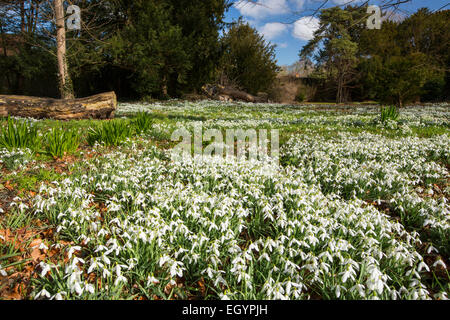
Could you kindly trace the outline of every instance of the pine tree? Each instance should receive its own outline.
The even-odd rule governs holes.
[[[314,57],[317,61],[318,72],[324,75],[332,84],[336,91],[336,102],[340,103],[348,101],[350,95],[349,90],[350,85],[354,82],[358,72],[357,68],[359,51],[358,42],[361,31],[364,27],[365,19],[365,12],[364,8],[348,6],[345,10],[337,7],[322,10],[319,17],[320,19],[319,29],[315,32],[314,38],[307,43],[300,53],[301,59],[307,59]]]

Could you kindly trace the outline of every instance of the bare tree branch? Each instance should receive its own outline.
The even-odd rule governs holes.
[[[293,17],[288,19],[288,21],[277,21],[278,23],[287,24],[292,24],[296,22],[299,17],[306,16],[317,17],[321,10],[325,8],[326,5],[330,4],[330,0],[323,0],[317,1],[318,5],[314,7],[307,7],[301,10],[289,10],[289,14]],[[391,15],[401,10],[400,6],[407,3],[410,3],[414,0],[380,0],[379,3],[380,8],[385,11],[389,10]],[[233,6],[241,8],[246,5],[263,7],[269,9],[274,9],[259,0],[239,0],[235,2],[234,1]],[[333,7],[345,7],[354,4],[358,4],[358,7],[363,7],[369,4],[369,1],[367,0],[362,3],[358,0],[348,0],[342,4],[337,4]]]

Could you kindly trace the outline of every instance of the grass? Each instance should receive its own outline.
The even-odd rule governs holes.
[[[150,113],[144,112],[139,112],[133,122],[134,127],[137,134],[141,134],[149,132],[152,128],[154,122],[154,118],[153,117]]]
[[[29,124],[25,121],[21,121],[12,119],[13,118],[8,117],[6,127],[0,127],[0,147],[10,150],[21,148],[30,148],[34,149],[39,147],[40,143],[37,128]]]
[[[382,107],[381,110],[381,120],[384,124],[387,120],[396,121],[397,121],[400,115],[400,114],[395,106],[389,106],[387,107]]]
[[[16,281],[34,276],[22,298],[50,298],[63,291],[62,299],[217,299],[226,296],[233,299],[276,299],[284,295],[290,298],[357,299],[375,297],[388,300],[394,292],[402,299],[436,297],[450,292],[450,279],[447,267],[443,269],[432,266],[441,259],[448,265],[449,258],[444,199],[448,199],[448,171],[439,171],[448,166],[449,154],[441,137],[450,134],[447,110],[438,106],[404,110],[399,114],[388,108],[381,117],[379,107],[342,106],[326,104],[286,106],[268,105],[223,105],[210,102],[192,104],[176,101],[152,105],[122,106],[117,119],[112,121],[85,120],[64,122],[45,120],[32,123],[37,136],[43,137],[40,150],[29,153],[0,152],[0,186],[0,210],[0,237],[6,229],[21,232],[32,229],[35,238],[0,240],[0,265],[10,276],[16,272],[20,275]],[[223,132],[229,127],[279,129],[282,154],[282,171],[274,174],[268,170],[245,165],[234,167],[223,163],[173,164],[166,153],[175,143],[169,138],[174,129],[182,125],[189,128],[200,120],[205,128],[219,128]],[[21,127],[23,120],[5,119],[0,125],[7,134],[9,146],[32,146],[25,142],[29,128]],[[43,257],[34,262],[29,244],[34,239],[41,239],[45,245],[58,244],[59,249],[39,251]],[[371,277],[379,272],[392,278],[383,280],[393,292],[370,290]],[[411,266],[386,255],[395,250],[414,260]],[[301,293],[286,293],[288,282],[305,284]],[[355,248],[336,252],[332,249],[347,242]],[[358,266],[353,277],[351,264],[343,266],[336,261],[352,261]],[[62,267],[52,268],[43,277],[41,264]],[[0,296],[9,298],[10,290],[0,285]],[[374,259],[375,267],[363,260],[364,255]],[[88,272],[96,258],[102,264]],[[417,288],[409,286],[419,273]],[[375,253],[380,250],[387,256],[380,260]],[[421,270],[421,262],[425,262],[431,271]],[[283,237],[301,242],[284,243]],[[333,262],[327,260],[326,252],[333,254]],[[110,249],[115,254],[106,254],[101,247]],[[72,153],[74,159],[60,159]],[[237,268],[242,265],[246,267],[242,274]],[[399,293],[403,285],[409,293]],[[385,181],[395,177],[391,186]],[[357,290],[364,286],[364,296]],[[314,281],[314,273],[322,282]],[[259,252],[250,248],[259,245]],[[191,263],[197,254],[200,260]],[[348,271],[348,280],[341,279]],[[415,191],[420,185],[424,192]]]
[[[76,132],[72,130],[67,130],[60,128],[54,128],[47,134],[46,141],[46,152],[54,158],[62,158],[67,155],[70,155],[76,152],[78,148],[80,143],[79,138]]]
[[[35,193],[38,192],[41,182],[50,183],[54,181],[58,181],[62,180],[65,176],[60,173],[55,172],[54,169],[50,169],[36,168],[37,169],[19,171],[12,174],[6,175],[4,178],[5,181],[9,181],[19,196],[23,195],[30,191]]]

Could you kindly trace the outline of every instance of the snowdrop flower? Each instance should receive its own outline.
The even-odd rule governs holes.
[[[449,300],[448,298],[448,294],[445,292],[441,292],[439,293],[434,295],[434,298],[440,300]]]
[[[48,250],[49,248],[42,242],[39,246],[38,248],[41,250]]]
[[[354,270],[352,266],[347,267],[347,270],[342,273],[342,282],[345,283],[346,283],[349,278],[352,280],[354,280],[356,276],[356,272]]]
[[[103,268],[105,266],[100,262],[99,261],[100,259],[96,257],[95,258],[91,258],[90,264],[91,263],[89,268],[88,269],[87,273],[89,274],[93,272],[95,270],[99,268]]]
[[[282,284],[276,284],[274,289],[273,292],[273,299],[276,300],[288,300],[288,298],[283,294],[285,294],[285,290],[284,289],[281,285]]]
[[[160,267],[164,266],[167,262],[171,261],[171,258],[169,256],[165,255],[166,256],[161,257],[159,261],[159,263]]]
[[[369,277],[366,282],[367,289],[371,291],[376,291],[381,295],[383,291],[384,285],[385,287],[384,279],[386,278],[379,270],[375,265],[370,265],[368,268]]]
[[[225,301],[230,300],[230,299],[227,294],[222,294],[221,292],[220,297],[220,299]]]
[[[161,282],[152,275],[148,277],[147,282],[147,286],[151,286],[157,284],[158,284]]]
[[[86,283],[85,287],[85,291],[90,293],[93,294],[95,293],[95,289],[94,285],[87,283]]]
[[[417,271],[420,272],[424,269],[428,272],[430,271],[429,267],[424,262],[420,262],[419,267],[418,265]]]
[[[102,254],[101,258],[103,262],[107,264],[108,265],[112,264],[111,263],[111,261],[106,254]]]
[[[79,246],[73,246],[75,247],[70,247],[69,251],[68,252],[68,258],[71,259],[73,254],[78,251],[81,251],[81,247]]]
[[[48,299],[52,296],[51,295],[47,290],[43,289],[35,296],[35,298],[36,300],[42,297],[44,297]]]
[[[115,269],[117,278],[116,279],[114,283],[115,287],[116,286],[120,283],[127,283],[128,281],[122,274],[121,270],[122,266],[120,265],[116,265]]]
[[[259,262],[260,260],[264,259],[268,262],[270,262],[270,258],[268,254],[267,253],[263,253],[258,259]]]
[[[64,300],[63,296],[67,295],[67,293],[63,291],[64,292],[60,292],[51,297],[50,300]]]
[[[438,250],[431,245],[430,245],[427,250],[428,255],[429,254],[433,252],[433,251],[437,253],[438,253]]]
[[[41,267],[41,271],[40,275],[41,277],[45,277],[47,274],[47,273],[51,271],[51,267],[50,265],[43,262],[40,262],[39,265],[40,269]]]
[[[72,265],[75,266],[77,266],[79,264],[85,264],[85,263],[84,259],[76,257],[74,257],[72,261]]]
[[[104,268],[103,267],[102,273],[102,277],[106,279],[107,278],[111,276],[111,273],[108,269]]]
[[[0,275],[4,277],[7,277],[8,274],[7,273],[4,269],[3,270],[1,264],[0,267]]]
[[[345,287],[338,285],[337,285],[335,291],[336,297],[339,298],[340,298],[342,290],[343,291],[345,292],[347,290]]]
[[[365,296],[364,286],[360,284],[357,284],[351,288],[350,291],[353,292],[357,291],[358,293],[361,297],[365,297],[366,295]]]
[[[177,284],[175,280],[171,279],[169,283],[169,285],[174,286]]]
[[[446,264],[441,260],[443,259],[440,259],[436,261],[433,265],[434,269],[435,268],[439,266],[444,269],[448,268],[447,267]]]
[[[121,283],[125,283],[124,284],[128,282],[128,280],[123,276],[121,275],[117,277],[114,283],[115,286],[117,286]]]

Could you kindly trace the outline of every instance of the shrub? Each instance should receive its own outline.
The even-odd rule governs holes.
[[[12,119],[8,116],[7,124],[6,128],[0,128],[0,146],[9,150],[20,148],[30,148],[35,150],[39,145],[39,140],[38,133],[36,128],[25,121],[20,121]]]
[[[300,102],[300,103],[305,101],[305,94],[302,92],[300,92],[296,95],[295,100],[296,102]]]
[[[80,140],[78,136],[75,131],[69,130],[65,130],[61,128],[56,129],[52,129],[47,136],[46,142],[46,152],[50,155],[55,158],[61,158],[66,155],[74,153],[78,148]]]
[[[397,121],[400,115],[396,107],[394,106],[389,106],[386,108],[382,107],[381,110],[381,122],[384,123],[388,121],[388,120]]]
[[[139,112],[136,118],[133,123],[135,129],[137,134],[146,133],[152,129],[153,123],[153,118],[150,113],[144,112]]]
[[[88,144],[92,146],[97,142],[102,143],[107,146],[117,146],[127,138],[132,135],[132,130],[128,122],[120,120],[114,120],[110,121],[104,122],[96,127],[91,127],[88,132]]]

